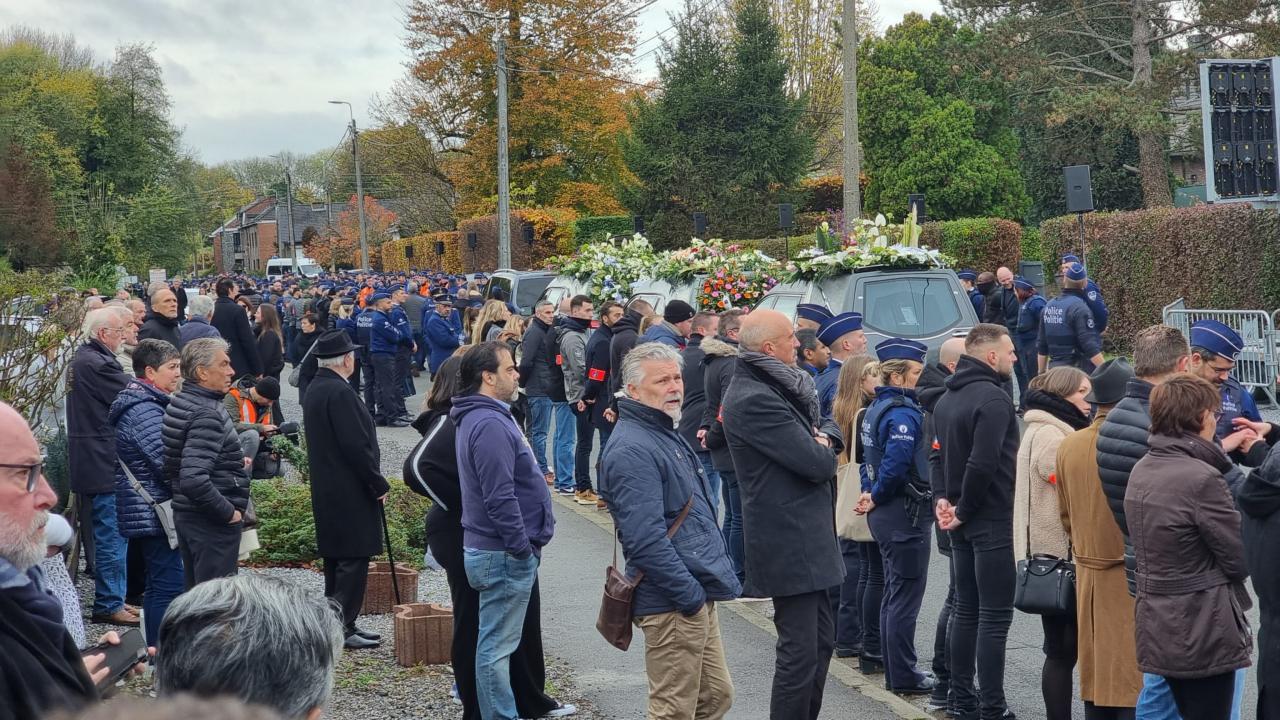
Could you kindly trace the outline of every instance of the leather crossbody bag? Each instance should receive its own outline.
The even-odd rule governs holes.
[[[1033,488],[1029,485],[1034,481],[1030,472],[1030,453],[1028,453],[1028,489],[1027,545],[1024,558],[1017,562],[1014,607],[1025,613],[1040,615],[1074,615],[1076,607],[1075,581],[1076,569],[1072,559],[1072,549],[1068,539],[1068,553],[1065,559],[1050,554],[1031,554],[1031,495]]]

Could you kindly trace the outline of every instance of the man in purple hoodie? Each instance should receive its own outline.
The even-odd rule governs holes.
[[[454,399],[450,416],[457,428],[456,449],[462,497],[464,564],[469,583],[480,594],[479,629],[476,652],[477,694],[482,716],[487,719],[514,720],[518,717],[509,672],[510,657],[518,645],[543,546],[550,542],[555,526],[549,491],[532,451],[512,416],[508,405],[518,396],[519,375],[509,346],[500,342],[486,342],[471,348],[463,355],[459,371],[462,393]]]

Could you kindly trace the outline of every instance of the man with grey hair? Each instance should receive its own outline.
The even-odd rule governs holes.
[[[529,437],[534,455],[548,485],[556,485],[562,494],[572,496],[575,491],[572,484],[574,454],[573,449],[575,426],[573,415],[566,400],[562,368],[555,361],[560,352],[556,338],[555,306],[546,300],[536,303],[534,314],[522,339],[522,355],[518,369],[520,386],[524,388],[528,401],[528,419]],[[552,456],[549,460],[546,453],[548,434],[551,427],[553,414],[556,427]]]
[[[600,460],[599,491],[613,517],[631,576],[644,573],[634,593],[633,622],[644,631],[646,672],[649,679],[648,717],[654,718],[704,718],[715,720],[725,717],[733,702],[733,687],[725,659],[715,602],[734,600],[742,591],[715,516],[718,499],[713,496],[705,471],[688,442],[675,430],[682,416],[683,388],[681,355],[670,346],[653,342],[638,344],[623,359],[621,374],[626,397],[618,400],[618,421]]]
[[[189,306],[190,316],[187,323],[181,326],[179,330],[180,338],[179,349],[193,340],[200,338],[221,338],[219,331],[210,324],[214,310],[214,299],[207,295],[198,295],[191,298]]]
[[[335,669],[341,650],[341,625],[332,607],[293,581],[247,573],[237,577],[210,580],[180,596],[169,607],[160,628],[161,649],[156,658],[156,678],[158,693],[167,696],[185,693],[207,698],[230,696],[250,704],[271,708],[287,720],[315,720],[320,717],[333,690]]]
[[[70,490],[81,494],[92,511],[91,522],[94,556],[95,597],[92,610],[93,621],[127,625],[138,625],[138,615],[125,605],[127,544],[118,531],[116,514],[114,470],[116,462],[114,432],[108,421],[109,406],[130,380],[115,355],[132,331],[126,308],[104,308],[88,312],[83,323],[85,341],[77,350],[68,368],[66,380]]]
[[[303,399],[303,421],[307,442],[313,516],[318,551],[324,562],[325,595],[342,607],[344,646],[353,649],[378,647],[380,635],[356,627],[365,592],[369,559],[381,552],[383,508],[390,487],[380,470],[380,452],[373,420],[347,379],[354,373],[356,348],[344,330],[329,330],[319,336],[312,351],[319,367]]]
[[[122,334],[122,340],[115,353],[116,358],[125,373],[129,375],[134,375],[132,359],[133,353],[139,341],[138,334],[138,326],[134,321],[135,314],[123,303],[118,303],[113,300],[106,305],[104,309],[117,313],[124,319],[124,330]]]
[[[232,421],[223,404],[223,397],[229,389],[234,375],[226,341],[204,337],[188,343],[181,352],[182,390],[173,396],[165,412],[162,434],[165,449],[164,472],[173,490],[173,508],[187,590],[204,580],[236,574],[243,520],[249,501],[249,476],[247,470],[253,459],[246,458]]]

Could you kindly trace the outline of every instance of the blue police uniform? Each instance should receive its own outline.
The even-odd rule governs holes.
[[[353,311],[352,317],[346,318],[338,318],[336,321],[336,327],[346,333],[353,344],[359,344],[356,323],[356,315]],[[354,366],[352,374],[348,379],[348,382],[356,392],[358,396],[360,392],[360,374],[362,367],[362,359],[361,354],[362,348],[358,348],[354,358]],[[343,305],[349,305],[345,300]]]
[[[1236,417],[1244,417],[1255,422],[1261,422],[1262,418],[1252,395],[1243,385],[1233,377],[1229,377],[1221,386],[1221,416],[1218,423],[1216,435],[1219,440],[1236,431],[1232,423]]]
[[[375,310],[371,308],[365,308],[359,310],[353,317],[355,322],[356,342],[360,347],[357,356],[361,366],[362,376],[361,390],[365,404],[372,415],[375,411],[376,405],[374,374],[371,353],[371,333]]]
[[[1100,334],[1105,331],[1109,318],[1109,311],[1098,286],[1090,279],[1086,285],[1084,298],[1086,303],[1093,315],[1096,328],[1096,331]]]
[[[1076,367],[1087,373],[1092,373],[1094,366],[1091,358],[1100,353],[1102,348],[1095,320],[1084,299],[1084,290],[1066,288],[1060,296],[1047,303],[1042,313],[1038,342],[1038,354],[1047,356],[1049,360],[1047,367],[1070,366]]]
[[[838,380],[842,363],[834,358],[830,358],[828,366],[815,377],[815,385],[819,401],[822,419],[830,419],[832,415],[834,399],[838,385]]]
[[[1015,335],[1016,347],[1019,361],[1022,365],[1025,377],[1028,382],[1038,375],[1038,338],[1043,312],[1047,302],[1042,296],[1036,294],[1029,297],[1020,304],[1018,320]],[[1025,283],[1025,287],[1031,288],[1030,283]]]
[[[985,296],[976,288],[970,288],[968,292],[969,298],[974,308],[976,314],[978,318],[981,318],[985,305]]]
[[[389,316],[390,321],[399,334],[399,341],[395,355],[395,362],[396,382],[401,391],[398,402],[398,414],[403,417],[409,415],[403,397],[415,395],[415,389],[411,377],[412,355],[414,342],[412,328],[406,313],[399,304],[393,306]]]
[[[400,419],[399,407],[402,399],[396,377],[396,353],[400,343],[401,335],[386,313],[374,309],[372,325],[370,329],[371,341],[370,352],[374,369],[374,381],[377,404],[375,419],[378,424],[386,425]]]
[[[862,329],[863,315],[856,312],[846,312],[826,319],[819,325],[817,336],[820,342],[829,347],[834,346],[843,336]],[[817,378],[815,382],[822,419],[827,420],[831,419],[834,400],[838,384],[840,369],[843,363],[832,356],[827,367]]]
[[[1189,334],[1190,347],[1208,352],[1235,363],[1244,348],[1244,342],[1236,331],[1220,321],[1212,320],[1201,320],[1191,326]],[[1236,431],[1233,422],[1239,416],[1259,423],[1262,419],[1251,393],[1235,377],[1229,376],[1220,386],[1221,402],[1221,412],[1216,431],[1216,438],[1220,440]]]
[[[879,546],[884,564],[884,592],[880,613],[880,632],[887,687],[896,690],[918,687],[925,679],[918,670],[914,639],[917,621],[925,589],[930,548],[928,529],[932,519],[932,502],[928,499],[927,443],[922,435],[923,415],[913,390],[880,386],[872,404],[864,415],[861,431],[863,448],[863,490],[871,494],[874,506],[867,520]]]

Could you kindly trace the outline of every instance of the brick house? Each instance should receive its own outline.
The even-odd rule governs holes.
[[[283,238],[284,255],[291,255],[296,247],[301,249],[306,239],[330,232],[340,213],[348,209],[346,203],[305,203],[294,199],[291,216],[284,200],[274,197],[261,197],[238,209],[232,217],[206,236],[212,244],[216,272],[241,272],[260,275],[264,273],[268,260],[280,254],[279,238]],[[399,211],[397,200],[376,200],[379,204],[393,211]]]

